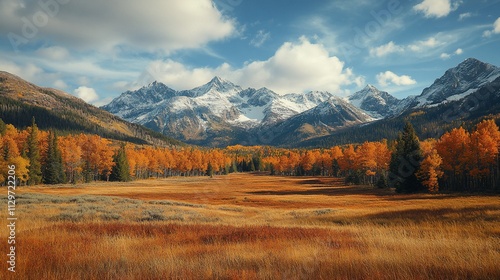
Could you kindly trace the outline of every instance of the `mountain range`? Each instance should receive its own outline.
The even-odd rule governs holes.
[[[328,92],[316,91],[280,95],[267,88],[243,88],[219,77],[215,77],[205,85],[189,90],[176,91],[159,82],[154,82],[137,90],[125,92],[101,109],[91,105],[72,95],[56,89],[40,87],[9,73],[0,71],[0,119],[19,127],[29,126],[33,116],[41,129],[55,129],[64,133],[93,133],[112,139],[142,144],[163,145],[184,145],[180,140],[193,144],[209,146],[223,146],[232,144],[307,147],[322,147],[387,139],[395,139],[405,120],[410,120],[421,138],[438,137],[446,131],[459,126],[471,127],[484,118],[494,118],[500,125],[500,68],[471,58],[448,70],[431,85],[423,90],[421,94],[400,100],[370,85],[347,97],[340,97]]]
[[[102,108],[130,122],[140,124],[154,130],[188,143],[211,146],[221,146],[237,144],[295,145],[312,141],[361,127],[387,124],[387,122],[418,111],[425,116],[427,111],[445,106],[460,107],[463,102],[484,88],[488,88],[493,96],[499,95],[497,85],[500,74],[500,68],[473,58],[469,58],[447,72],[417,96],[411,96],[401,100],[371,85],[347,97],[342,98],[328,92],[316,91],[280,95],[267,88],[243,88],[219,77],[215,77],[205,85],[189,90],[176,91],[159,82],[154,82],[135,91],[126,91]],[[464,116],[456,116],[447,119],[448,124]]]

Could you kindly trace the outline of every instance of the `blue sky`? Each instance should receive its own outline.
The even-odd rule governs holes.
[[[359,0],[344,1],[330,0],[279,0],[275,1],[251,0],[142,0],[42,0],[38,1],[0,0],[0,70],[11,72],[39,85],[61,89],[96,105],[106,104],[125,90],[138,88],[156,79],[177,90],[188,89],[204,84],[216,75],[245,87],[267,87],[281,94],[314,90],[330,91],[340,96],[346,96],[359,90],[369,83],[400,98],[418,94],[446,71],[471,56],[500,67],[500,0],[389,0],[381,1]]]

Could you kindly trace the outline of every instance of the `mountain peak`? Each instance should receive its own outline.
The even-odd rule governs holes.
[[[443,102],[457,100],[465,97],[484,85],[492,81],[500,76],[500,68],[473,58],[468,58],[458,65],[456,67],[448,69],[443,76],[438,79],[429,87],[424,89],[422,93],[417,99],[418,103],[416,106],[438,105]]]
[[[210,82],[211,83],[225,83],[226,81],[219,76],[214,76]]]
[[[355,93],[348,98],[351,103],[358,108],[366,111],[371,116],[375,118],[381,118],[393,114],[397,111],[397,107],[400,101],[388,93],[383,91],[378,90],[374,85],[368,84],[365,88]]]
[[[365,88],[364,89],[364,90],[379,91],[375,86],[371,84],[367,84]]]
[[[376,87],[370,84],[367,84],[363,89],[357,92],[350,96],[349,95],[349,100],[360,100],[365,99],[369,96],[377,95],[381,93]]]
[[[495,66],[481,61],[477,59],[473,58],[468,58],[455,67],[448,70],[450,71],[450,70],[454,72],[464,72],[470,71],[476,69],[480,69],[480,71],[487,71],[496,68]]]
[[[468,58],[464,60],[461,64],[487,64],[475,58],[471,58],[473,57],[469,58]]]
[[[146,86],[144,86],[144,88],[148,88],[163,87],[167,87],[166,85],[161,82],[159,82],[156,80],[150,83]]]
[[[236,85],[229,81],[224,79],[219,76],[214,76],[206,85],[214,86],[218,89],[221,89],[229,87],[236,87]]]

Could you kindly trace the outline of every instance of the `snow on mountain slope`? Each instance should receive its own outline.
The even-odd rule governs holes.
[[[264,129],[263,135],[271,135],[272,141],[280,145],[287,145],[315,137],[327,135],[341,128],[369,122],[375,120],[360,109],[341,98],[333,96],[312,108],[273,125]]]
[[[281,96],[266,88],[256,89],[244,89],[218,77],[214,77],[211,81],[204,85],[190,90],[176,91],[161,83],[155,82],[136,91],[127,91],[103,108],[125,119],[142,124],[159,121],[157,116],[161,113],[165,117],[173,113],[180,114],[184,111],[193,111],[204,112],[196,117],[200,120],[215,117],[219,118],[233,125],[245,128],[253,127],[263,124],[275,123],[312,108],[331,97],[331,93],[323,92],[312,92],[301,94],[289,94]]]
[[[415,107],[436,106],[444,102],[460,100],[475,92],[478,89],[499,77],[500,77],[500,68],[490,64],[482,62],[473,58],[467,59],[456,67],[447,70],[443,76],[435,81],[431,86],[423,90],[422,94],[415,99],[416,101]]]
[[[367,85],[363,90],[359,91],[352,95],[348,97],[349,102],[356,107],[364,111],[374,118],[379,119],[392,115],[397,114],[399,110],[398,110],[401,100],[394,97],[388,93],[383,91],[379,91],[377,88],[372,85]]]

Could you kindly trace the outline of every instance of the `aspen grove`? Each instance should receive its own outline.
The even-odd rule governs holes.
[[[173,176],[196,176],[221,175],[236,172],[265,171],[273,175],[288,176],[329,176],[345,178],[346,183],[358,185],[370,185],[381,187],[391,186],[391,178],[404,176],[406,174],[393,174],[398,167],[391,169],[391,165],[401,137],[394,141],[369,142],[319,149],[290,149],[262,146],[230,146],[223,149],[189,146],[167,147],[158,147],[115,142],[96,135],[81,134],[73,135],[58,135],[54,132],[38,130],[35,123],[26,129],[19,129],[0,121],[0,181],[4,183],[7,165],[14,163],[19,184],[34,184],[77,183],[104,180],[163,178]],[[484,120],[470,132],[461,127],[445,133],[438,139],[428,139],[420,141],[418,169],[413,172],[424,190],[429,192],[450,191],[491,191],[498,192],[500,188],[500,130],[493,120]],[[129,176],[112,174],[118,170],[123,173],[125,169]]]

